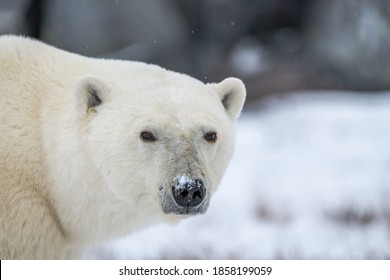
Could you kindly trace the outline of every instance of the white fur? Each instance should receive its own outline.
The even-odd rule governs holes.
[[[87,58],[60,50],[39,42],[25,38],[12,36],[2,36],[0,40],[0,259],[35,259],[78,258],[87,247],[107,239],[126,234],[162,220],[174,221],[182,216],[163,213],[161,209],[162,198],[158,192],[168,193],[174,179],[181,176],[203,177],[209,196],[215,191],[224,173],[233,151],[234,139],[233,135],[235,122],[242,108],[245,97],[245,88],[239,79],[229,78],[219,84],[206,85],[196,79],[155,66],[136,62]],[[158,139],[152,143],[141,141],[140,131],[152,131]],[[209,143],[203,139],[206,131],[216,131],[218,135],[217,143]]]

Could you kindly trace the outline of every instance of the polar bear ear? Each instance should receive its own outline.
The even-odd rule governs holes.
[[[243,83],[240,79],[234,78],[227,78],[221,82],[217,84],[213,84],[211,85],[218,94],[223,105],[229,117],[234,121],[238,118],[243,107],[246,96],[246,91],[245,87]]]
[[[105,96],[108,91],[108,88],[106,84],[97,78],[92,76],[83,76],[79,78],[76,84],[75,95],[75,102],[76,107],[80,113],[84,116],[95,112],[95,107],[99,106],[104,100],[106,96]]]

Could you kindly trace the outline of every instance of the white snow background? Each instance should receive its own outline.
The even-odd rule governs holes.
[[[105,244],[90,251],[86,258],[95,259],[390,259],[390,93],[370,94],[356,94],[344,92],[302,92],[282,99],[269,101],[255,112],[245,112],[239,120],[237,131],[237,142],[234,156],[221,185],[211,201],[209,211],[205,215],[190,218],[176,225],[161,224],[135,233],[125,238]]]

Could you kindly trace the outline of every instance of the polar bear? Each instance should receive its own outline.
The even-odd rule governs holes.
[[[234,126],[243,106],[246,94],[245,87],[239,79],[228,78],[219,83],[205,84],[189,76],[140,62],[88,58],[61,50],[32,39],[4,35],[0,39],[0,259],[81,259],[86,248],[105,240],[127,234],[161,221],[174,222],[191,215],[206,213],[211,197],[220,182],[232,155],[234,146]]]

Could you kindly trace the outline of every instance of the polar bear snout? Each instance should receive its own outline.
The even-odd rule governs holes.
[[[169,188],[165,188],[161,187],[159,193],[162,210],[165,214],[188,215],[193,215],[202,214],[206,212],[208,208],[209,204],[210,196],[207,192],[206,185],[203,180],[191,178],[186,175],[181,175],[176,177],[175,177],[171,183]]]
[[[203,181],[196,179],[192,179],[188,178],[184,180],[182,176],[178,181],[176,185],[172,186],[172,194],[175,201],[180,207],[194,207],[199,206],[203,202],[206,195],[206,190]]]

